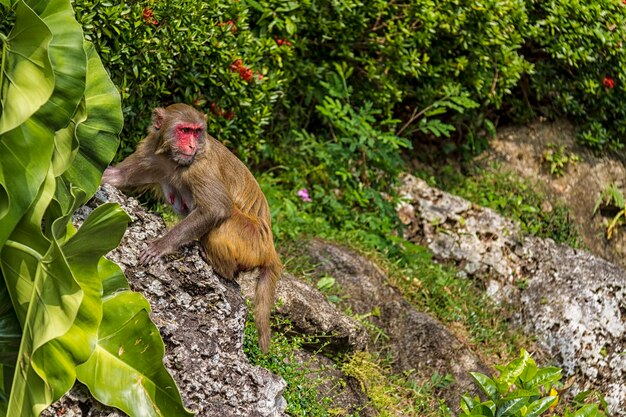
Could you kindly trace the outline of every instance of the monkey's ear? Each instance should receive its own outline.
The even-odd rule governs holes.
[[[165,118],[166,110],[163,108],[155,108],[153,112],[152,119],[152,125],[155,130],[159,130],[162,126],[163,122]]]

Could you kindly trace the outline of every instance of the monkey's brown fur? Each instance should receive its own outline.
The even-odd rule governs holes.
[[[195,240],[199,240],[208,260],[216,271],[225,278],[232,279],[240,272],[259,268],[259,275],[255,292],[255,322],[259,335],[259,343],[262,351],[267,352],[270,341],[270,314],[274,301],[276,283],[283,268],[274,247],[269,207],[266,199],[254,177],[241,161],[222,144],[206,133],[206,116],[185,104],[176,104],[163,109],[155,109],[148,136],[140,142],[135,152],[115,167],[108,167],[103,176],[103,181],[121,188],[150,188],[162,194],[166,202],[170,203],[176,211],[186,216],[165,235],[150,244],[141,256],[142,263],[152,263],[161,256],[176,251],[180,246]],[[182,126],[197,129],[199,134],[195,141],[195,153],[190,160],[187,154],[193,147],[184,145],[179,132]]]

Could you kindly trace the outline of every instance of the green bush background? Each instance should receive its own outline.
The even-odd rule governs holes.
[[[153,107],[179,101],[193,104],[210,115],[210,131],[238,154],[258,175],[263,186],[280,193],[281,205],[276,210],[298,209],[301,215],[323,215],[330,226],[348,226],[356,219],[383,232],[393,229],[393,221],[385,217],[393,211],[392,186],[407,157],[420,157],[417,144],[432,143],[440,151],[456,150],[466,154],[482,149],[502,121],[526,122],[537,116],[574,118],[580,129],[579,140],[601,151],[620,150],[625,142],[624,91],[626,55],[624,50],[626,6],[619,0],[572,1],[492,0],[478,2],[417,0],[393,2],[378,0],[368,2],[313,0],[244,0],[232,2],[175,0],[166,2],[150,0],[117,3],[98,0],[76,0],[74,6],[87,38],[94,42],[122,95],[126,123],[118,159],[130,153],[144,133]],[[304,205],[295,193],[307,187],[314,203]]]

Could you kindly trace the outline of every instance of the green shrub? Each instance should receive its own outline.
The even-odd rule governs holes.
[[[580,161],[580,157],[576,154],[571,152],[567,153],[563,145],[559,146],[550,142],[543,154],[543,159],[545,164],[549,165],[549,170],[550,174],[556,177],[560,177],[564,175],[570,165],[575,165]]]
[[[528,67],[518,51],[523,41],[522,34],[527,18],[522,0],[490,1],[476,7],[451,1],[442,4],[410,2],[392,3],[381,1],[370,4],[356,2],[266,1],[230,2],[177,0],[169,2],[145,1],[121,4],[99,0],[76,0],[76,10],[88,38],[94,42],[122,95],[127,123],[124,154],[143,133],[153,106],[174,101],[192,102],[212,115],[211,128],[221,139],[233,142],[240,154],[256,162],[261,156],[272,159],[273,146],[284,139],[284,133],[295,127],[316,130],[314,108],[324,102],[337,67],[349,68],[354,74],[345,85],[357,109],[374,102],[378,121],[393,125],[435,102],[454,90],[484,107],[463,115],[455,110],[438,116],[453,125],[469,132],[483,124],[482,116],[489,108],[498,107]],[[273,128],[269,146],[262,136],[263,128],[273,119]],[[240,67],[252,69],[252,77],[242,75]]]
[[[291,130],[304,130],[317,135],[324,126],[315,110],[330,95],[338,67],[352,72],[343,85],[356,109],[373,102],[377,128],[399,126],[406,137],[420,138],[452,133],[450,128],[434,132],[422,128],[412,117],[453,91],[479,105],[440,109],[432,117],[465,134],[459,142],[473,145],[478,135],[491,130],[502,106],[517,118],[538,110],[549,116],[568,115],[584,122],[580,140],[599,149],[620,149],[626,126],[623,107],[624,55],[625,6],[617,0],[535,2],[531,0],[488,1],[477,4],[450,0],[443,2],[355,2],[260,0],[223,3],[214,0],[157,2],[148,0],[119,4],[102,0],[75,0],[75,7],[88,39],[93,40],[122,95],[127,123],[122,154],[126,154],[143,134],[152,107],[175,101],[191,102],[211,115],[210,128],[217,136],[230,143],[245,160],[266,166],[275,165],[276,146],[282,144],[293,151],[298,144]]]
[[[374,117],[377,113],[369,103],[358,109],[354,108],[347,102],[328,97],[316,108],[328,130],[329,136],[316,135],[303,130],[294,132],[294,138],[299,152],[295,161],[284,161],[292,167],[287,177],[292,178],[310,191],[312,199],[317,203],[309,206],[320,214],[324,211],[333,224],[340,224],[363,211],[378,211],[381,216],[394,217],[394,209],[390,198],[386,198],[380,190],[390,190],[402,166],[399,149],[409,147],[409,143],[390,132],[381,131],[376,128]]]
[[[269,170],[267,179],[293,195],[305,188],[314,202],[300,208],[309,216],[329,218],[331,225],[355,229],[366,227],[385,234],[394,229],[393,187],[397,173],[404,169],[403,154],[408,154],[415,140],[449,137],[457,129],[460,140],[439,140],[438,147],[478,149],[480,135],[494,132],[493,120],[504,110],[527,114],[541,108],[549,117],[563,114],[581,118],[585,125],[580,139],[597,147],[618,148],[624,119],[621,108],[623,53],[621,45],[625,8],[619,1],[597,0],[589,3],[543,2],[513,0],[467,3],[456,1],[353,2],[261,0],[221,3],[215,0],[157,2],[149,0],[118,4],[101,0],[75,0],[77,13],[88,38],[93,40],[122,95],[126,122],[120,158],[127,154],[144,134],[152,107],[175,101],[191,102],[210,115],[209,128],[255,170]]]
[[[270,33],[293,38],[296,53],[290,57],[284,111],[287,119],[306,122],[306,129],[315,129],[311,110],[324,101],[328,85],[337,66],[348,68],[355,74],[345,83],[355,107],[360,107],[371,101],[380,112],[377,120],[393,124],[409,121],[411,115],[425,108],[446,95],[446,89],[456,89],[460,96],[467,95],[483,107],[463,115],[454,111],[439,117],[466,132],[481,127],[486,109],[498,107],[529,66],[518,52],[523,42],[522,34],[526,19],[524,2],[520,0],[482,2],[479,6],[456,1],[438,2],[389,2],[380,0],[368,3],[319,1],[286,2],[281,0],[251,1],[253,28],[259,36]]]
[[[623,44],[626,38],[626,6],[620,0],[568,1],[563,0],[543,2],[529,0],[527,3],[532,22],[528,36],[527,59],[535,65],[531,80],[534,105],[539,106],[545,114],[551,117],[565,115],[573,118],[581,128],[580,140],[595,149],[622,149],[626,135],[626,110],[623,105],[626,98],[624,84],[626,80],[626,51]]]
[[[278,98],[284,75],[278,64],[282,56],[290,53],[288,48],[280,48],[272,39],[254,37],[248,27],[248,12],[245,2],[194,1],[188,0],[123,2],[119,3],[100,0],[75,0],[75,7],[78,18],[84,29],[86,38],[93,41],[121,94],[125,120],[120,158],[132,151],[137,140],[143,137],[153,108],[179,101],[192,104],[210,115],[209,129],[226,142],[245,159],[257,157],[266,144],[262,137],[263,128],[271,121],[272,105]]]

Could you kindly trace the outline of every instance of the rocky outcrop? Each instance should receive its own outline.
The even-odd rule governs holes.
[[[462,271],[461,276],[471,276],[484,280],[489,294],[498,300],[513,303],[514,321],[530,334],[535,335],[556,364],[575,377],[574,390],[596,389],[605,394],[611,410],[617,416],[626,416],[626,297],[626,271],[590,253],[556,244],[552,241],[522,235],[517,225],[488,209],[478,207],[462,199],[430,187],[424,181],[406,175],[401,191],[405,201],[399,208],[401,218],[407,226],[405,238],[429,247],[438,260],[456,263]]]
[[[473,352],[441,323],[428,315],[418,311],[403,298],[401,294],[387,283],[388,279],[382,270],[370,260],[351,250],[319,240],[313,240],[309,245],[308,252],[312,259],[319,264],[317,271],[319,275],[332,276],[346,296],[341,303],[341,307],[348,308],[355,314],[364,316],[377,311],[369,317],[373,324],[385,334],[385,341],[378,346],[387,350],[391,358],[394,372],[399,374],[413,372],[413,376],[418,383],[427,382],[436,372],[440,375],[451,375],[455,381],[441,392],[449,407],[458,410],[460,395],[468,391],[473,391],[474,387],[468,372],[473,371],[488,372],[487,368]]]
[[[565,120],[554,122],[537,122],[527,126],[517,126],[500,129],[496,138],[490,141],[490,148],[481,155],[478,162],[489,170],[496,163],[499,170],[509,171],[519,176],[540,184],[554,198],[565,202],[580,232],[583,245],[593,253],[626,268],[626,233],[615,233],[610,240],[606,238],[607,223],[615,213],[605,217],[601,213],[593,214],[594,207],[603,190],[613,183],[622,191],[626,191],[626,168],[624,159],[620,160],[609,154],[600,155],[579,144],[576,139],[577,132],[574,126]],[[544,154],[551,145],[553,149],[562,147],[564,152],[578,156],[579,162],[567,164],[558,176],[549,174],[549,165],[544,158]]]
[[[290,319],[292,330],[298,334],[306,334],[313,335],[322,334],[332,336],[325,339],[325,348],[333,352],[348,352],[365,349],[368,337],[367,332],[364,327],[355,320],[349,317],[326,299],[318,290],[299,280],[288,273],[284,273],[277,286],[277,304],[274,312]],[[241,274],[238,280],[247,299],[253,299],[256,273]]]
[[[247,308],[238,285],[216,276],[201,258],[195,245],[181,251],[182,255],[176,254],[149,267],[139,265],[138,256],[145,243],[163,234],[165,226],[161,218],[145,211],[135,199],[129,199],[110,186],[104,185],[90,204],[77,214],[75,219],[78,224],[93,207],[108,201],[118,202],[131,217],[131,222],[119,247],[107,256],[120,265],[127,276],[133,290],[141,292],[149,301],[152,307],[151,318],[160,330],[166,346],[164,363],[178,384],[186,406],[197,412],[199,417],[230,416],[285,416],[285,399],[281,396],[286,382],[265,369],[249,363],[242,350],[243,331],[247,314]],[[99,409],[104,409],[109,417],[125,415],[115,410],[102,408],[78,387],[47,411],[48,415],[71,416],[70,411],[77,408],[89,410],[84,415],[98,415]]]
[[[118,202],[132,218],[120,247],[107,256],[122,266],[133,289],[145,295],[152,307],[151,317],[160,330],[166,346],[164,363],[179,385],[185,405],[202,416],[285,416],[285,401],[281,394],[286,382],[264,369],[249,363],[242,350],[243,333],[247,310],[243,295],[252,296],[256,279],[255,273],[241,274],[237,283],[224,280],[214,274],[199,256],[197,247],[192,245],[149,267],[138,265],[138,255],[146,242],[163,234],[165,226],[160,218],[146,212],[134,199],[126,197],[110,186],[104,186],[89,205],[75,216],[76,225],[96,206],[108,201]],[[467,372],[473,370],[488,371],[478,358],[438,321],[416,310],[394,289],[388,285],[385,273],[372,262],[353,251],[315,239],[308,247],[309,255],[318,265],[317,274],[334,276],[346,295],[340,304],[331,303],[315,288],[285,272],[278,284],[276,313],[289,319],[290,331],[302,334],[324,335],[324,346],[298,352],[295,358],[310,375],[323,376],[318,391],[319,398],[332,398],[334,409],[370,417],[378,414],[371,406],[360,382],[344,374],[325,354],[332,353],[350,354],[371,347],[387,349],[395,372],[411,374],[418,383],[428,381],[434,373],[453,376],[456,381],[441,391],[449,406],[458,408],[460,394],[473,388]],[[117,417],[125,414],[100,404],[91,398],[85,387],[79,385],[44,412],[43,416],[98,416]],[[379,343],[354,316],[378,311],[369,318],[386,335],[385,344]]]

